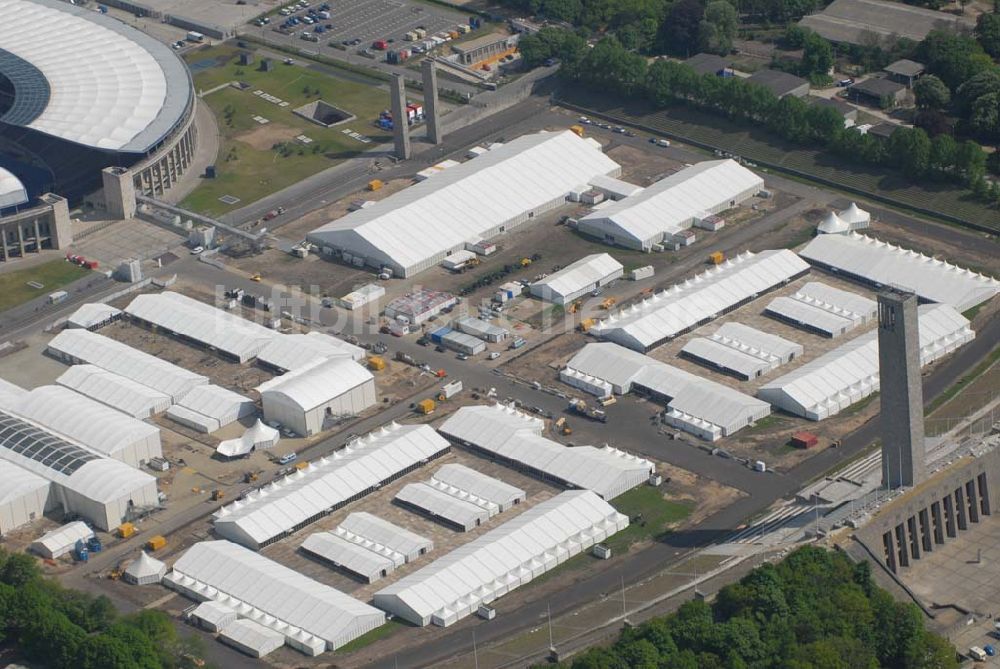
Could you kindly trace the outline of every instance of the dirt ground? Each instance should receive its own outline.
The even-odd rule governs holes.
[[[997,257],[1000,252],[1000,244],[996,237],[974,232],[958,231],[953,235],[939,235],[932,238],[918,233],[912,226],[898,225],[882,220],[875,220],[868,232],[879,239],[905,248],[914,250],[940,258],[957,265],[995,276],[1000,274]]]
[[[302,134],[300,130],[278,123],[271,122],[257,127],[249,131],[237,135],[235,139],[245,143],[257,150],[269,150],[276,144],[293,140],[297,135]]]

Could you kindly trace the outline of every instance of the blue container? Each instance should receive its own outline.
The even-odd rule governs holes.
[[[433,343],[440,344],[442,341],[443,337],[447,335],[452,332],[452,329],[448,327],[443,327],[434,331],[430,334],[430,338]]]

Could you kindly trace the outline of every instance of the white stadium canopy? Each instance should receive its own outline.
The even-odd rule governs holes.
[[[307,468],[277,480],[220,509],[215,515],[214,528],[219,535],[253,548],[258,549],[295,531],[353,499],[449,450],[449,443],[428,426],[392,424],[351,443],[343,449],[311,463]]]
[[[641,352],[646,352],[667,340],[713,319],[778,286],[797,278],[809,270],[809,265],[791,251],[782,249],[765,251],[755,254],[747,251],[687,280],[617,312],[593,326],[589,331],[599,337]]]
[[[480,605],[489,603],[627,527],[629,520],[591,491],[567,491],[540,503],[497,528],[456,549],[374,594],[374,604],[414,624],[448,626],[477,611]]]
[[[834,415],[879,390],[879,364],[877,331],[869,331],[761,387],[757,393],[759,397],[786,411],[813,420],[822,420]],[[919,307],[920,364],[926,365],[953,351],[973,339],[975,335],[967,320],[951,306],[940,304],[926,304]]]
[[[515,463],[530,470],[544,478],[557,480],[568,486],[592,490],[605,499],[611,499],[647,481],[655,469],[652,462],[611,447],[578,446],[570,448],[542,436],[545,427],[542,421],[528,417],[512,408],[498,404],[490,406],[482,405],[461,407],[439,429],[441,433],[499,459]]]
[[[192,87],[187,69],[166,45],[120,21],[88,9],[53,0],[0,0],[0,50],[5,51],[6,71],[13,74],[15,101],[2,119],[5,123],[31,128],[45,134],[90,147],[111,151],[144,153],[159,143],[178,125],[192,104]]]
[[[450,168],[435,176],[314,230],[307,237],[319,246],[340,250],[363,259],[370,265],[386,265],[405,277],[434,266],[450,252],[463,249],[466,242],[493,237],[563,202],[570,190],[599,174],[618,175],[621,167],[590,142],[568,130],[560,132],[544,132],[520,137],[472,160]]]
[[[89,363],[125,377],[168,395],[176,401],[197,385],[208,383],[208,378],[185,369],[154,356],[99,334],[79,329],[68,329],[61,332],[48,343],[47,351],[55,357],[71,364]]]
[[[855,233],[847,235],[824,235],[817,237],[800,252],[801,256],[812,263],[875,286],[894,286],[915,292],[922,300],[948,304],[963,312],[995,296],[1000,290],[1000,281],[978,273],[923,254]]]
[[[326,650],[334,650],[356,638],[384,624],[386,618],[382,612],[354,598],[229,541],[203,541],[195,544],[180,557],[164,580],[165,584],[197,600],[215,600],[234,609],[243,618],[247,618],[284,635],[286,643],[304,652],[316,655]]]
[[[623,276],[623,265],[606,253],[587,255],[564,268],[532,284],[530,290],[532,294],[542,299],[560,304],[565,304]]]
[[[0,167],[0,209],[16,206],[26,203],[29,199],[27,191],[18,177],[6,169]]]

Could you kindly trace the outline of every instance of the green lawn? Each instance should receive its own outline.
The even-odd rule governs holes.
[[[41,296],[46,295],[57,290],[61,287],[85,276],[90,271],[63,260],[54,260],[47,263],[31,268],[0,274],[0,312]],[[37,289],[28,285],[29,280],[42,284],[43,288]]]
[[[361,649],[375,642],[379,641],[388,637],[408,625],[395,619],[389,620],[383,625],[359,637],[339,648],[336,652],[341,653],[350,653]]]
[[[203,99],[216,115],[222,137],[219,156],[216,164],[217,178],[203,182],[182,204],[186,207],[211,215],[218,215],[243,206],[288,186],[389,139],[388,135],[371,124],[379,112],[388,106],[388,93],[377,81],[366,81],[357,76],[340,78],[302,66],[277,63],[271,72],[261,72],[258,64],[240,66],[237,59],[238,49],[226,45],[197,50],[186,57],[192,69],[196,90],[207,91],[232,81],[246,82],[250,86],[246,91],[229,87],[206,95]],[[327,129],[295,115],[293,109],[316,99],[321,99],[357,117]],[[283,108],[252,93],[258,89],[290,103]],[[345,127],[368,137],[374,142],[366,144],[343,133]],[[226,194],[241,199],[238,203],[227,205],[218,199]],[[314,141],[306,146],[293,139],[302,133]],[[272,147],[282,142],[290,149],[283,154]],[[256,115],[271,121],[263,126],[253,119]]]
[[[629,517],[631,521],[629,527],[603,542],[612,549],[613,555],[626,552],[631,545],[646,539],[655,539],[661,536],[673,525],[687,517],[692,511],[690,504],[675,502],[665,499],[659,489],[646,485],[642,485],[615,498],[611,503],[619,512]],[[636,518],[641,515],[641,519]]]

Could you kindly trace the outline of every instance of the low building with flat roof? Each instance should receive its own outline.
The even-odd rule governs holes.
[[[925,72],[925,65],[921,63],[907,59],[900,59],[885,67],[884,70],[892,80],[909,88],[912,88],[915,81],[918,78]]]
[[[732,76],[732,66],[731,61],[716,54],[704,53],[699,53],[685,60],[684,64],[693,69],[697,74],[701,75],[710,74],[720,76]]]
[[[891,108],[899,105],[904,101],[907,87],[888,78],[870,78],[850,86],[847,90],[848,97],[855,102],[883,108]]]
[[[805,97],[809,91],[809,82],[802,78],[779,70],[763,69],[751,74],[747,81],[763,86],[780,98],[790,95],[797,97]]]
[[[975,22],[969,18],[900,3],[881,0],[835,0],[822,11],[802,18],[798,25],[811,29],[831,42],[862,45],[873,36],[877,38],[907,38],[917,42],[921,41],[934,29],[949,29],[956,32],[971,32],[975,27]]]

